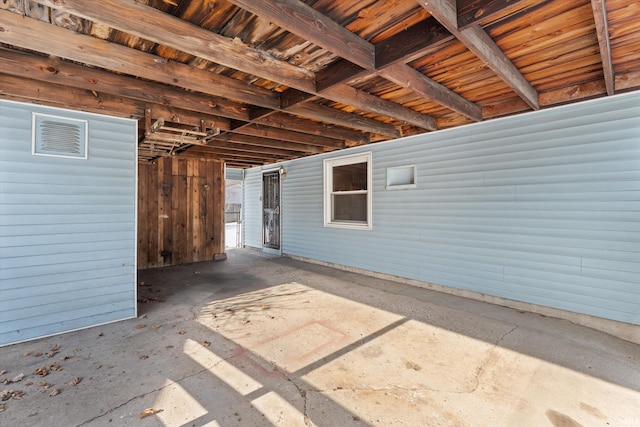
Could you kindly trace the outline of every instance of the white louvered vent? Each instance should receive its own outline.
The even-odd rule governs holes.
[[[37,155],[72,158],[87,159],[88,127],[88,122],[85,120],[80,120],[48,115],[33,113],[33,135],[32,154]]]

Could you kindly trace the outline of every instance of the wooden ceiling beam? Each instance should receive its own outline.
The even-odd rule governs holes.
[[[271,109],[281,110],[279,93],[255,86],[248,85],[241,81],[172,61],[150,54],[138,51],[93,37],[84,35],[53,25],[33,19],[20,17],[16,20],[17,14],[0,9],[0,29],[2,29],[2,41],[14,46],[44,53],[133,76],[140,77],[157,82],[211,95],[235,100],[249,104]],[[305,114],[293,113],[300,116],[351,127],[366,131],[392,136],[393,130],[386,124],[376,120],[364,118],[356,119],[351,114],[336,110],[336,114],[330,115],[321,109],[320,114],[314,115],[314,109],[306,108]],[[335,121],[328,120],[331,116]]]
[[[404,68],[402,75],[410,80],[397,79],[393,72],[384,69],[376,69],[376,50],[375,46],[299,0],[229,0],[240,7],[266,19],[311,42],[326,49],[366,70],[375,71],[384,78],[391,77],[393,82],[403,87],[412,89],[417,88],[424,97],[427,92],[429,98],[447,107],[466,115],[468,111],[474,110],[471,119],[479,120],[480,107],[471,103],[447,88],[433,81],[425,83],[426,75],[418,79],[408,65],[402,64],[395,68]],[[333,82],[334,84],[324,86],[320,89],[316,86],[317,93],[332,100],[403,121],[430,130],[438,130],[435,118],[367,93],[357,90],[346,84]],[[352,67],[348,72],[355,72]],[[433,87],[439,88],[432,92]],[[315,27],[321,31],[314,31]]]
[[[314,90],[314,78],[313,73],[284,61],[279,60],[245,44],[238,40],[225,37],[138,2],[123,0],[102,0],[98,2],[91,0],[33,0],[35,2],[124,32],[213,62],[289,86],[310,90]]]
[[[164,105],[169,108],[173,107],[207,114],[211,114],[241,120],[249,120],[249,108],[243,104],[229,101],[224,98],[186,91],[162,84],[144,81],[136,78],[116,74],[63,61],[59,59],[5,49],[0,49],[0,59],[2,63],[2,72],[10,75],[26,77],[32,79],[90,90],[129,98],[151,103]]]
[[[375,69],[375,49],[373,45],[340,25],[326,16],[298,0],[230,0],[230,2],[256,15],[266,18],[280,27],[292,33],[300,36],[316,45],[324,47],[336,55],[347,59],[351,62],[365,69]]]
[[[290,153],[272,154],[268,154],[244,151],[235,149],[231,149],[201,146],[191,146],[177,153],[183,152],[200,153],[204,154],[209,153],[218,155],[223,157],[228,156],[232,156],[236,159],[240,158],[249,159],[259,159],[261,160],[266,159],[277,160],[292,159],[296,157],[295,155]]]
[[[198,149],[206,150],[211,149],[227,149],[239,152],[245,152],[259,154],[264,154],[280,156],[299,156],[307,154],[302,151],[297,151],[285,150],[267,147],[260,147],[232,142],[218,141],[210,141],[210,143],[201,146],[193,147],[193,151],[198,151]]]
[[[364,117],[357,114],[345,112],[337,109],[314,103],[306,102],[287,107],[286,112],[305,117],[313,117],[325,122],[332,123],[348,127],[357,128],[361,130],[394,138],[398,138],[402,136],[400,130],[393,125],[381,122]]]
[[[268,158],[270,159],[262,158],[248,158],[245,156],[235,155],[227,153],[213,152],[193,152],[190,150],[185,150],[176,153],[174,157],[183,159],[188,158],[206,160],[217,160],[227,163],[225,164],[246,165],[243,167],[253,167],[276,162],[278,159]],[[151,162],[155,160],[154,158]]]
[[[595,23],[598,42],[599,46],[603,69],[605,85],[609,96],[615,94],[615,79],[612,60],[607,14],[606,5],[604,0],[591,0]]]
[[[456,0],[415,0],[424,8],[471,51],[480,59],[534,110],[539,109],[539,94],[524,77],[517,68],[492,39],[479,25],[473,25],[461,30],[458,30]]]
[[[249,125],[253,122],[280,129],[287,128],[301,133],[338,139],[346,139],[360,143],[368,142],[368,137],[361,133],[294,117],[274,110],[257,107],[248,108],[243,104],[234,103],[221,98],[185,91],[160,84],[89,68],[52,58],[0,48],[0,57],[3,62],[2,71],[9,75],[27,77],[31,79],[89,90],[112,95],[120,96],[154,104],[162,105],[166,108],[178,108],[209,115],[219,113],[224,117],[242,120],[242,125]],[[273,119],[268,119],[272,114],[279,114]]]
[[[332,88],[321,93],[316,92],[314,73],[274,58],[257,49],[248,46],[237,39],[230,39],[187,22],[149,6],[125,0],[102,0],[98,2],[87,0],[33,0],[38,3],[96,22],[138,37],[262,78],[306,92],[320,95],[333,101],[349,105],[387,117],[394,118],[427,129],[434,129],[436,119],[400,105],[351,88]],[[328,25],[329,19],[320,14],[315,25]],[[296,0],[290,3],[300,3]]]
[[[174,62],[158,56],[136,50],[90,36],[85,35],[51,24],[33,19],[20,17],[16,19],[19,15],[0,9],[0,28],[2,28],[2,41],[14,46],[48,54],[105,69],[195,91],[269,108],[277,109],[281,106],[278,94],[270,90],[248,85],[244,82],[184,64]]]
[[[264,126],[255,124],[251,124],[240,128],[231,130],[231,132],[245,135],[262,137],[280,140],[283,141],[295,142],[324,147],[341,148],[345,147],[344,141],[327,137],[297,132],[284,129],[280,129],[268,126]]]
[[[418,71],[405,64],[399,63],[383,69],[385,70],[379,73],[388,80],[393,82],[401,86],[404,86],[423,96],[433,100],[475,121],[482,121],[482,110],[480,106],[467,100],[461,96],[428,78]]]
[[[482,21],[495,15],[502,12],[503,10],[517,6],[519,3],[523,3],[528,0],[457,0],[457,25],[458,29],[464,29],[475,24],[478,24]]]
[[[153,119],[162,118],[167,121],[184,124],[195,127],[200,126],[201,120],[205,120],[205,125],[210,128],[217,128],[225,130],[230,126],[227,119],[180,109],[170,108],[160,104],[144,103],[128,98],[106,94],[98,92],[14,76],[0,74],[0,97],[9,97],[27,102],[34,102],[40,104],[120,117],[142,119],[145,115],[145,110],[151,107]]]
[[[375,45],[376,51],[376,68],[381,69],[399,63],[408,63],[413,61],[437,50],[444,44],[456,39],[444,26],[433,17],[429,18],[416,24],[397,34]]]
[[[310,121],[301,121],[294,116],[285,113],[277,112],[273,114],[263,116],[252,121],[256,124],[270,126],[274,128],[286,129],[335,139],[348,140],[360,144],[368,144],[370,141],[370,137],[368,134],[341,127],[326,125],[321,123]]]
[[[336,85],[345,83],[348,84],[352,81],[372,74],[372,72],[352,63],[349,61],[342,58],[316,73],[316,87],[318,91],[322,91]]]
[[[220,135],[211,140],[213,141],[217,141],[237,143],[260,147],[268,147],[293,151],[298,151],[311,154],[317,154],[325,152],[325,148],[318,146],[277,140],[266,138],[245,135],[228,133],[229,134]]]

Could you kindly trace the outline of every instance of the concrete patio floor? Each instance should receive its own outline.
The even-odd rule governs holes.
[[[195,264],[139,272],[139,317],[135,319],[0,348],[0,389],[7,400],[0,402],[0,425],[9,426],[385,426],[640,426],[640,345],[564,321],[286,258],[278,258],[250,250],[231,250],[227,262]]]

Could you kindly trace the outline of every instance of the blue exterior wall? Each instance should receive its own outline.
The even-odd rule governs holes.
[[[282,184],[283,253],[447,286],[640,325],[640,93],[636,92],[397,140],[283,163],[287,174]],[[372,231],[323,228],[323,159],[365,151],[373,153],[373,227]],[[260,167],[245,171],[245,245],[260,247]],[[417,165],[416,189],[386,190],[386,168],[405,165]]]
[[[131,120],[88,114],[0,100],[0,345],[11,343],[136,316],[136,147],[137,123]],[[32,112],[88,120],[88,160],[35,156],[31,154]]]

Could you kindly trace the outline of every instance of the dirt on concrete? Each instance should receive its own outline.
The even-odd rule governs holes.
[[[640,426],[640,346],[569,322],[339,270],[244,249],[230,251],[228,261],[193,264],[138,272],[138,318],[0,348],[0,426],[497,426]]]

